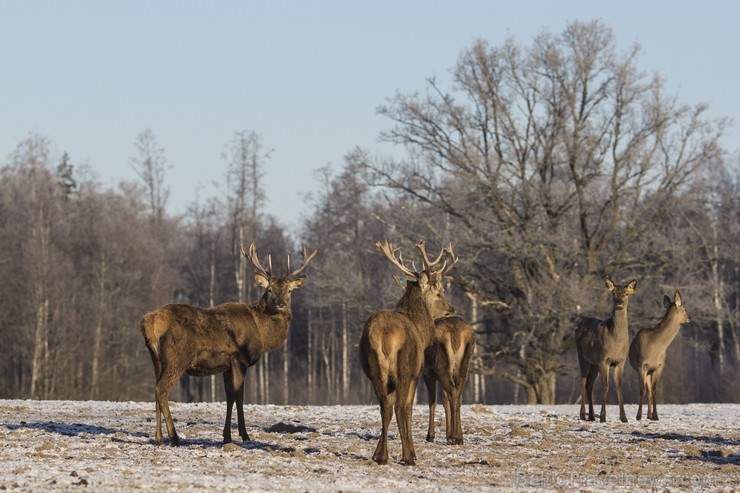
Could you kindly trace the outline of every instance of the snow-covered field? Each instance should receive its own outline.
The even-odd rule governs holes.
[[[607,424],[584,422],[577,419],[578,406],[463,406],[464,446],[445,445],[443,409],[437,406],[437,442],[426,443],[427,407],[421,404],[414,409],[414,432],[417,466],[399,466],[400,445],[394,420],[389,448],[391,456],[389,465],[379,467],[371,459],[380,429],[378,406],[246,406],[247,428],[253,442],[222,445],[221,433],[225,411],[225,403],[173,403],[171,407],[182,445],[178,448],[154,445],[154,403],[0,400],[0,491],[125,491],[148,488],[164,491],[401,491],[584,490],[588,491],[677,490],[730,491],[740,487],[740,404],[659,405],[660,422],[634,421],[636,405],[626,406],[630,422],[624,425],[617,420],[616,406],[607,406]]]

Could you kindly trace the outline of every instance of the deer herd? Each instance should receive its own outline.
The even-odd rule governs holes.
[[[359,359],[364,374],[369,378],[380,406],[381,432],[372,459],[381,465],[388,462],[388,430],[395,413],[402,450],[400,464],[413,465],[416,459],[412,429],[412,412],[420,376],[427,387],[429,403],[428,442],[435,441],[435,413],[438,382],[442,389],[447,445],[462,445],[461,400],[476,339],[473,327],[462,317],[454,314],[454,309],[445,296],[443,276],[459,261],[450,243],[432,261],[422,240],[414,244],[420,255],[421,270],[404,262],[399,249],[385,241],[374,245],[402,275],[393,277],[404,292],[395,308],[376,312],[365,323],[359,343]],[[300,274],[317,254],[316,250],[309,254],[304,246],[302,264],[292,271],[289,256],[287,273],[282,277],[273,275],[271,259],[268,255],[268,268],[263,267],[253,242],[243,254],[255,267],[254,280],[265,291],[256,304],[227,303],[211,308],[201,308],[183,304],[169,304],[144,315],[139,325],[155,370],[156,444],[164,444],[161,421],[163,417],[171,445],[180,445],[168,403],[170,390],[184,373],[193,376],[223,375],[227,408],[222,442],[231,443],[232,408],[236,404],[238,431],[242,440],[249,441],[243,410],[245,373],[261,356],[285,344],[292,318],[291,292],[304,284],[307,276]],[[656,406],[658,385],[665,367],[666,351],[682,324],[691,321],[679,293],[664,297],[665,314],[657,326],[639,330],[630,344],[627,310],[629,298],[636,291],[636,279],[620,286],[607,276],[604,281],[612,297],[612,315],[607,319],[582,318],[575,327],[575,340],[581,376],[580,419],[594,421],[593,384],[601,374],[601,400],[600,421],[605,423],[609,373],[613,366],[621,422],[626,422],[622,390],[622,377],[627,358],[639,376],[640,398],[636,419],[641,420],[644,397],[647,392],[647,419],[659,420]]]

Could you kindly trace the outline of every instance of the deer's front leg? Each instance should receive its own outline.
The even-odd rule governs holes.
[[[615,367],[615,372],[614,374],[618,400],[619,406],[620,417],[620,421],[625,423],[628,421],[625,413],[623,397],[622,382],[623,373],[624,369],[625,361],[623,361]]]

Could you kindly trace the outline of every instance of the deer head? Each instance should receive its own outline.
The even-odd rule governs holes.
[[[425,243],[421,239],[415,246],[421,251],[423,268],[421,272],[417,272],[414,263],[411,268],[405,264],[400,253],[396,255],[400,248],[394,248],[386,239],[384,243],[377,242],[376,246],[385,256],[396,267],[405,275],[405,279],[394,278],[398,284],[408,290],[417,285],[421,290],[422,296],[433,318],[439,318],[453,313],[454,309],[445,298],[442,278],[459,259],[454,253],[451,245],[443,249],[434,261],[430,260],[425,249]],[[448,265],[447,255],[451,260]],[[441,266],[439,264],[444,260]]]
[[[680,292],[677,289],[674,295],[674,299],[672,300],[665,294],[663,302],[667,313],[674,309],[678,320],[679,325],[685,324],[691,322],[690,317],[685,306],[682,303]]]
[[[631,280],[627,285],[616,285],[609,276],[606,276],[605,283],[608,290],[612,293],[613,301],[613,310],[620,310],[626,308],[628,301],[628,296],[634,294],[637,282],[635,279]]]
[[[254,242],[252,242],[247,252],[242,248],[242,254],[251,261],[255,268],[254,278],[258,285],[266,290],[261,300],[265,303],[266,313],[282,313],[290,310],[291,304],[291,292],[296,288],[302,286],[306,277],[297,275],[303,271],[312,258],[318,253],[315,249],[309,256],[304,245],[303,250],[303,261],[300,267],[291,271],[290,260],[290,256],[288,256],[287,267],[287,274],[282,277],[277,277],[272,275],[272,269],[271,256],[268,256],[268,269],[264,268],[259,260]]]

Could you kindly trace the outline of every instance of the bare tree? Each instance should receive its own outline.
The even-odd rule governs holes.
[[[563,371],[562,356],[573,348],[571,329],[579,305],[591,296],[591,286],[607,272],[638,268],[644,261],[634,255],[680,190],[697,170],[721,153],[718,143],[727,120],[706,120],[706,105],[686,106],[665,94],[663,81],[657,76],[648,79],[637,67],[639,46],[623,54],[617,52],[612,30],[596,22],[571,22],[559,36],[544,32],[527,48],[511,40],[496,48],[480,40],[463,52],[453,72],[453,92],[448,92],[431,78],[424,94],[398,95],[378,110],[396,124],[382,136],[385,140],[405,146],[409,152],[407,162],[367,163],[375,183],[398,191],[420,203],[451,216],[460,247],[476,252],[468,268],[456,271],[456,281],[482,304],[509,314],[512,320],[489,330],[479,341],[490,369],[525,387],[529,402],[555,402],[555,377]]]
[[[145,185],[150,213],[154,222],[161,223],[164,217],[166,204],[169,197],[169,189],[165,184],[165,178],[167,166],[163,148],[159,144],[157,139],[152,130],[147,128],[137,136],[135,143],[138,152],[137,156],[131,159],[131,165],[137,175]]]

